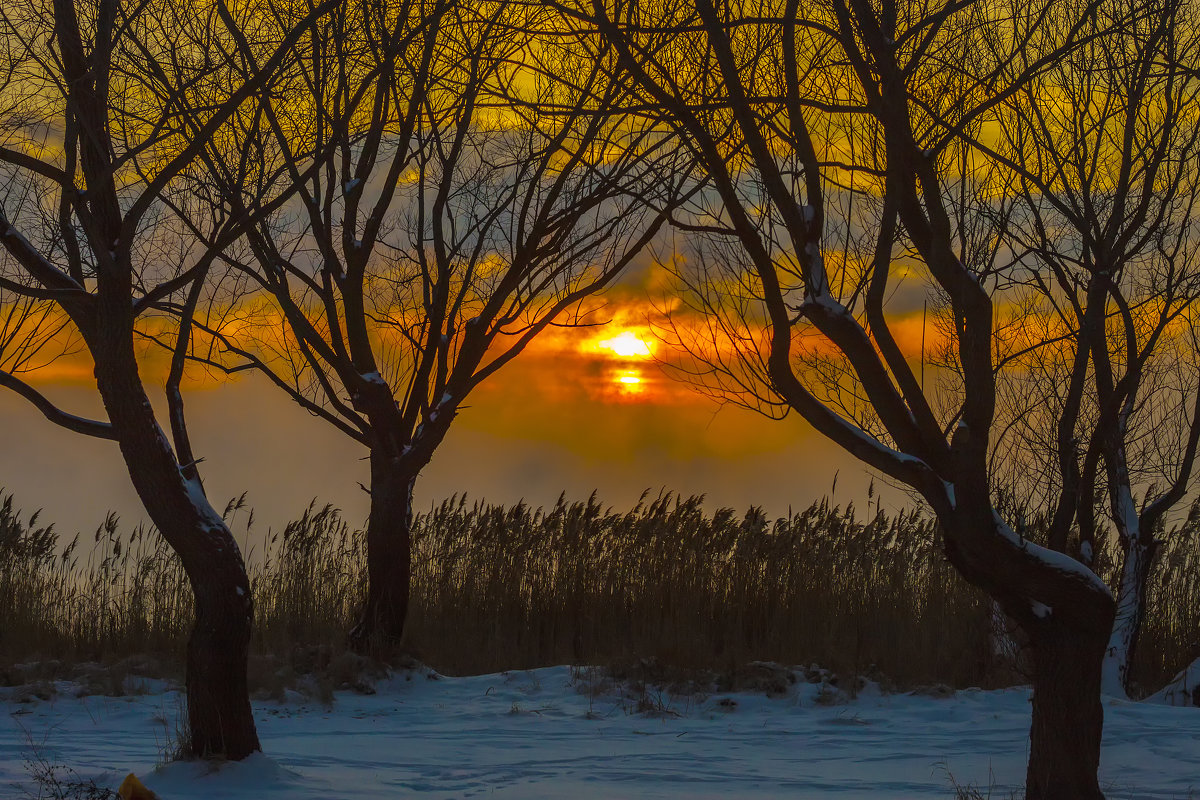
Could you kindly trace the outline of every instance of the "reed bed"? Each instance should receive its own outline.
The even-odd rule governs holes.
[[[0,663],[45,658],[69,662],[88,660],[111,660],[137,653],[176,653],[190,626],[192,596],[182,569],[165,543],[150,529],[141,526],[122,534],[117,517],[110,515],[96,531],[86,555],[81,557],[80,534],[63,544],[53,526],[39,526],[39,512],[23,519],[9,494],[0,498],[0,609]]]
[[[650,657],[665,665],[723,670],[754,660],[820,665],[840,672],[878,672],[904,684],[918,681],[977,682],[987,677],[986,603],[954,575],[936,551],[936,528],[914,513],[874,514],[868,522],[857,522],[853,507],[839,509],[825,502],[779,519],[767,521],[756,507],[740,517],[728,508],[706,513],[701,497],[680,498],[665,492],[623,513],[604,508],[594,495],[582,503],[560,499],[551,509],[447,501],[422,520],[416,544],[420,564],[415,583],[412,634],[431,662],[453,672],[472,672],[500,662],[516,668],[553,663],[622,663]]]
[[[935,683],[993,686],[1021,680],[994,652],[989,603],[950,568],[939,551],[937,526],[920,512],[860,514],[824,501],[774,520],[760,511],[706,510],[701,497],[680,497],[663,491],[622,512],[607,508],[594,495],[583,502],[561,498],[551,507],[501,506],[454,497],[415,518],[413,590],[407,637],[410,651],[444,673],[469,674],[561,663],[623,665],[652,663],[662,667],[727,673],[753,660],[820,666],[842,674],[868,675],[904,687]],[[79,536],[65,542],[35,514],[24,518],[7,496],[0,503],[0,666],[22,661],[109,662],[147,653],[174,662],[182,651],[191,613],[186,579],[160,538],[142,527],[124,535],[112,516],[95,534],[85,557]],[[363,536],[332,507],[312,503],[299,518],[246,552],[256,601],[255,656],[278,660],[339,652],[363,594]],[[1135,668],[1145,686],[1160,684],[1198,654],[1194,632],[1200,628],[1199,510],[1169,533],[1149,595],[1150,612]],[[229,504],[225,514],[246,541],[257,540],[243,497]]]

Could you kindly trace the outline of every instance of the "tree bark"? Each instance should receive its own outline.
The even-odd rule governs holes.
[[[413,513],[412,495],[416,476],[402,466],[398,459],[378,452],[376,447],[371,454],[371,502],[366,541],[367,549],[368,593],[360,619],[351,632],[351,641],[358,650],[383,655],[394,649],[403,637],[409,602],[411,578],[411,532]]]
[[[187,648],[186,681],[190,741],[184,744],[189,755],[239,760],[261,749],[248,696],[247,663],[253,611],[249,582],[241,553],[231,532],[205,498],[198,480],[188,480],[182,473],[174,453],[155,416],[139,375],[132,347],[131,316],[98,326],[100,341],[93,345],[97,384],[132,482],[153,523],[180,559],[192,587],[195,603],[195,622]],[[128,305],[114,316],[128,314]]]
[[[1100,696],[1101,664],[1107,639],[1104,629],[1084,628],[1060,618],[1051,610],[1048,616],[1029,626],[1034,667],[1030,753],[1026,782],[1026,800],[1103,800],[1097,777],[1102,736],[1103,712]]]
[[[1102,689],[1105,694],[1123,698],[1128,696],[1130,685],[1130,672],[1145,613],[1146,596],[1149,574],[1157,550],[1156,543],[1142,531],[1138,536],[1128,537],[1117,600],[1116,615],[1104,657],[1102,677]]]
[[[204,571],[202,583],[192,582],[196,608],[196,621],[188,643],[186,673],[190,741],[188,749],[192,755],[204,758],[216,757],[238,760],[261,750],[249,698],[247,663],[253,615],[249,583],[236,545],[229,535],[230,550],[217,550],[208,557],[209,568]]]

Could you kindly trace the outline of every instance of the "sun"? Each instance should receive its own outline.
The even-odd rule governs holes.
[[[612,375],[618,397],[625,400],[644,399],[648,384],[640,369],[634,368],[632,369],[622,369],[615,371]]]
[[[645,373],[654,357],[655,341],[648,327],[617,328],[616,335],[591,337],[580,343],[580,351],[590,359],[596,359],[603,364],[603,396],[610,401],[624,402],[649,400],[655,393],[656,378]]]
[[[631,330],[626,330],[617,336],[597,343],[597,349],[605,349],[622,358],[649,358],[653,354],[648,342],[644,340]]]

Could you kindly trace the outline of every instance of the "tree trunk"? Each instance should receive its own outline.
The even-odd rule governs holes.
[[[357,649],[383,655],[394,649],[403,636],[409,602],[411,575],[411,531],[413,512],[412,499],[415,477],[410,470],[402,469],[397,460],[373,450],[371,458],[371,502],[367,533],[367,549],[368,593],[361,617],[351,633],[351,640]]]
[[[238,545],[225,523],[206,500],[198,481],[186,479],[156,418],[139,376],[128,327],[123,335],[121,321],[100,326],[102,340],[94,348],[97,384],[135,489],[157,529],[178,556],[192,586],[195,603],[195,622],[187,648],[186,679],[190,740],[184,747],[191,755],[239,760],[261,749],[248,696],[247,663],[253,612],[249,581]]]
[[[1130,671],[1144,617],[1148,579],[1156,548],[1153,542],[1147,542],[1144,535],[1129,537],[1129,545],[1126,549],[1118,595],[1116,615],[1103,662],[1102,690],[1105,694],[1122,698],[1127,697],[1130,686]]]
[[[988,593],[1025,632],[1032,668],[1032,714],[1025,800],[1103,800],[1097,777],[1103,724],[1100,688],[1102,662],[1116,607],[1110,592],[1093,572],[1060,553],[1050,551],[1020,537],[991,509],[987,483],[981,481],[961,484],[954,513],[945,515],[943,525],[947,556],[964,577]]]
[[[190,754],[200,757],[216,757],[239,760],[261,749],[249,700],[247,664],[253,614],[249,583],[236,545],[229,535],[230,550],[213,552],[200,584],[193,577],[196,619],[188,644],[186,670],[190,743]]]
[[[1103,628],[1088,629],[1058,615],[1054,609],[1028,627],[1034,666],[1030,752],[1026,782],[1026,800],[1104,800],[1097,779],[1103,723],[1103,713],[1100,695],[1101,664],[1107,636]]]

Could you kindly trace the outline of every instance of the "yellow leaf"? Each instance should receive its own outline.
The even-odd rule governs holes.
[[[158,796],[142,784],[140,780],[133,773],[129,773],[123,781],[118,789],[118,793],[122,800],[158,800]]]

